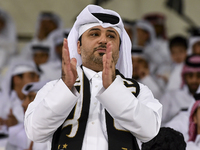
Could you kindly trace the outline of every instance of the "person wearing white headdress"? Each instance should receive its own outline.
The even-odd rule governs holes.
[[[57,29],[59,29],[63,28],[63,23],[60,17],[56,13],[52,12],[41,12],[38,16],[36,25],[36,29],[34,38],[35,38],[41,41],[42,40],[46,39],[51,32]]]
[[[188,55],[195,54],[199,54],[200,56],[200,36],[191,36],[189,39],[189,45],[187,53],[188,51]]]
[[[5,132],[6,134],[7,132],[8,127],[12,126],[20,122],[23,122],[24,116],[23,109],[21,105],[24,98],[24,95],[21,90],[23,86],[27,83],[32,82],[40,80],[39,79],[38,73],[35,66],[34,65],[31,61],[28,62],[24,61],[26,62],[20,61],[22,62],[13,62],[10,66],[10,67],[7,72],[2,83],[1,88],[2,96],[0,100],[0,109],[1,111],[0,116],[1,124],[3,124],[3,128],[2,126],[0,130],[6,129]],[[6,128],[4,128],[5,125]]]
[[[36,26],[34,34],[32,40],[25,45],[20,51],[20,55],[21,55],[23,59],[29,59],[31,55],[31,51],[30,51],[32,44],[32,43],[36,42],[39,43],[48,42],[48,37],[50,34],[52,32],[58,29],[62,29],[63,27],[63,23],[61,19],[56,13],[52,12],[48,12],[44,11],[46,12],[41,12],[38,16],[36,24]]]
[[[157,84],[162,88],[162,90],[166,87],[165,78],[168,76],[170,67],[169,68],[170,63],[169,54],[165,53],[160,45],[156,42],[156,38],[155,31],[153,27],[148,21],[144,20],[138,20],[135,25],[135,29],[134,41],[133,46],[138,46],[143,47],[144,51],[144,55],[145,55],[149,62],[150,69],[150,73],[153,75],[156,80]]]
[[[6,145],[6,150],[23,150],[27,149],[32,150],[48,150],[48,144],[47,142],[41,143],[36,143],[28,139],[24,129],[24,123],[19,123],[19,124],[12,126],[9,128],[8,133],[9,134],[8,141]],[[25,85],[22,89],[22,91],[25,96],[22,106],[25,112],[29,104],[33,101],[36,94],[39,90],[40,89],[45,85],[47,81],[40,81],[38,82],[32,82]]]
[[[194,95],[198,88],[200,84],[200,55],[190,55],[188,56],[187,56],[183,67],[181,72],[182,82],[181,88],[175,90],[167,91],[164,94],[160,99],[160,103],[161,102],[163,106],[162,121],[162,125],[165,125],[170,121],[177,115],[182,111],[187,111],[189,107],[194,101],[193,95]]]
[[[35,42],[31,43],[31,54],[32,54],[31,58],[35,63],[41,74],[40,75],[40,80],[53,80],[59,78],[61,74],[61,61],[58,59],[54,50],[53,44],[51,40],[49,38],[48,40],[40,42]]]
[[[151,90],[155,98],[158,99],[162,96],[163,92],[156,82],[155,82],[153,77],[152,76],[150,72],[149,65],[149,63],[143,53],[143,48],[139,47],[133,47],[131,52],[132,56],[133,70],[133,79],[134,79],[143,84],[148,86],[150,90]]]
[[[49,34],[48,38],[51,42],[53,46],[53,50],[54,48],[53,52],[55,53],[57,59],[59,59],[61,63],[62,57],[62,51],[63,43],[63,39],[68,37],[69,33],[71,29],[72,28],[65,28],[63,29],[57,29]]]
[[[151,140],[158,132],[160,127],[162,110],[162,105],[154,97],[148,87],[131,79],[132,75],[131,48],[131,42],[123,26],[122,20],[118,13],[95,5],[87,5],[78,16],[69,34],[68,39],[64,40],[62,64],[62,75],[61,79],[56,80],[49,82],[38,92],[34,101],[29,105],[25,115],[25,129],[28,137],[35,142],[50,141],[52,149],[100,150],[121,149],[139,149],[136,138],[144,142]]]

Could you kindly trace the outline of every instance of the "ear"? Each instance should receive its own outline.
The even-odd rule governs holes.
[[[196,112],[193,116],[193,121],[196,125],[197,121],[197,116]]]
[[[81,54],[81,50],[80,41],[78,41],[77,46],[77,50],[78,54]]]

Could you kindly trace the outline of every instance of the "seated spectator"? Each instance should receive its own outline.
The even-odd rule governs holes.
[[[50,36],[49,34],[48,38],[51,42],[53,46],[54,51],[53,49],[53,51],[55,54],[57,59],[59,59],[61,63],[62,57],[62,52],[63,42],[64,38],[67,38],[69,33],[71,29],[72,28],[68,28],[66,29],[58,29],[50,33]]]
[[[200,148],[200,90],[199,93],[195,94],[194,96],[196,100],[196,101],[193,105],[190,113],[189,120],[189,130],[188,135],[189,133],[189,139],[187,143],[187,150],[199,150]]]
[[[33,42],[31,46],[32,58],[36,65],[40,73],[41,73],[40,80],[53,80],[59,78],[61,75],[61,64],[60,60],[56,59],[56,55],[52,46],[49,40],[48,41],[38,42]]]
[[[200,35],[196,36],[193,36],[189,38],[189,43],[188,54],[196,54],[200,55]]]
[[[182,82],[181,78],[181,74],[185,60],[187,56],[187,52],[188,44],[187,40],[184,36],[178,35],[176,35],[169,39],[169,48],[171,56],[172,63],[171,66],[171,71],[166,88],[167,91],[171,90],[180,89],[181,87]]]
[[[18,124],[9,128],[9,132],[8,142],[6,146],[6,150],[47,150],[48,148],[47,142],[43,143],[36,143],[32,141],[29,140],[25,132],[24,125],[25,124],[21,123],[19,124]],[[37,91],[43,87],[46,83],[46,81],[41,81],[43,82],[34,82],[26,84],[23,88],[22,91],[24,93],[25,97],[24,102],[23,100],[22,106],[25,112],[28,106],[34,99],[36,95]]]
[[[188,109],[193,102],[195,101],[193,97],[193,96],[196,92],[200,84],[200,55],[191,55],[186,58],[183,69],[182,70],[182,86],[180,89],[168,91],[164,94],[160,100],[163,106],[162,121],[162,126],[168,122],[180,112],[181,110]]]
[[[57,29],[61,29],[63,25],[61,18],[59,16],[53,12],[41,12],[38,17],[36,28],[35,37],[37,39],[40,41],[46,39],[51,32]]]
[[[143,53],[143,49],[140,47],[133,47],[132,50],[132,57],[133,69],[133,73],[132,78],[148,86],[148,87],[152,92],[153,93],[155,98],[158,99],[162,96],[162,91],[158,85],[154,80],[150,73],[149,66],[149,64],[145,57]]]

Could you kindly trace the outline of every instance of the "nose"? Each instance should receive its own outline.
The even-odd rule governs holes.
[[[107,39],[106,35],[101,35],[99,41],[100,44],[107,44]]]

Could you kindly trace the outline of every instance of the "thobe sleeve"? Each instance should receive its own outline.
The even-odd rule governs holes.
[[[64,121],[71,111],[79,97],[79,93],[74,89],[72,90],[75,92],[71,92],[62,80],[61,78],[60,80],[52,81],[48,83],[37,93],[36,97],[33,102],[29,104],[28,108],[25,114],[25,130],[29,139],[30,139],[36,142],[43,142],[51,139],[53,134],[57,129]]]
[[[128,130],[129,131],[137,138],[143,142],[146,142],[150,140],[157,135],[158,132],[160,128],[161,122],[162,106],[159,102],[159,101],[155,99],[152,93],[148,88],[148,87],[143,85],[139,83],[140,87],[140,92],[139,94],[136,98],[127,87],[125,87],[121,78],[121,77],[117,76],[117,77],[111,85],[106,89],[103,88],[98,94],[97,97],[98,99],[102,104],[105,108],[111,115],[114,119],[124,130]]]

